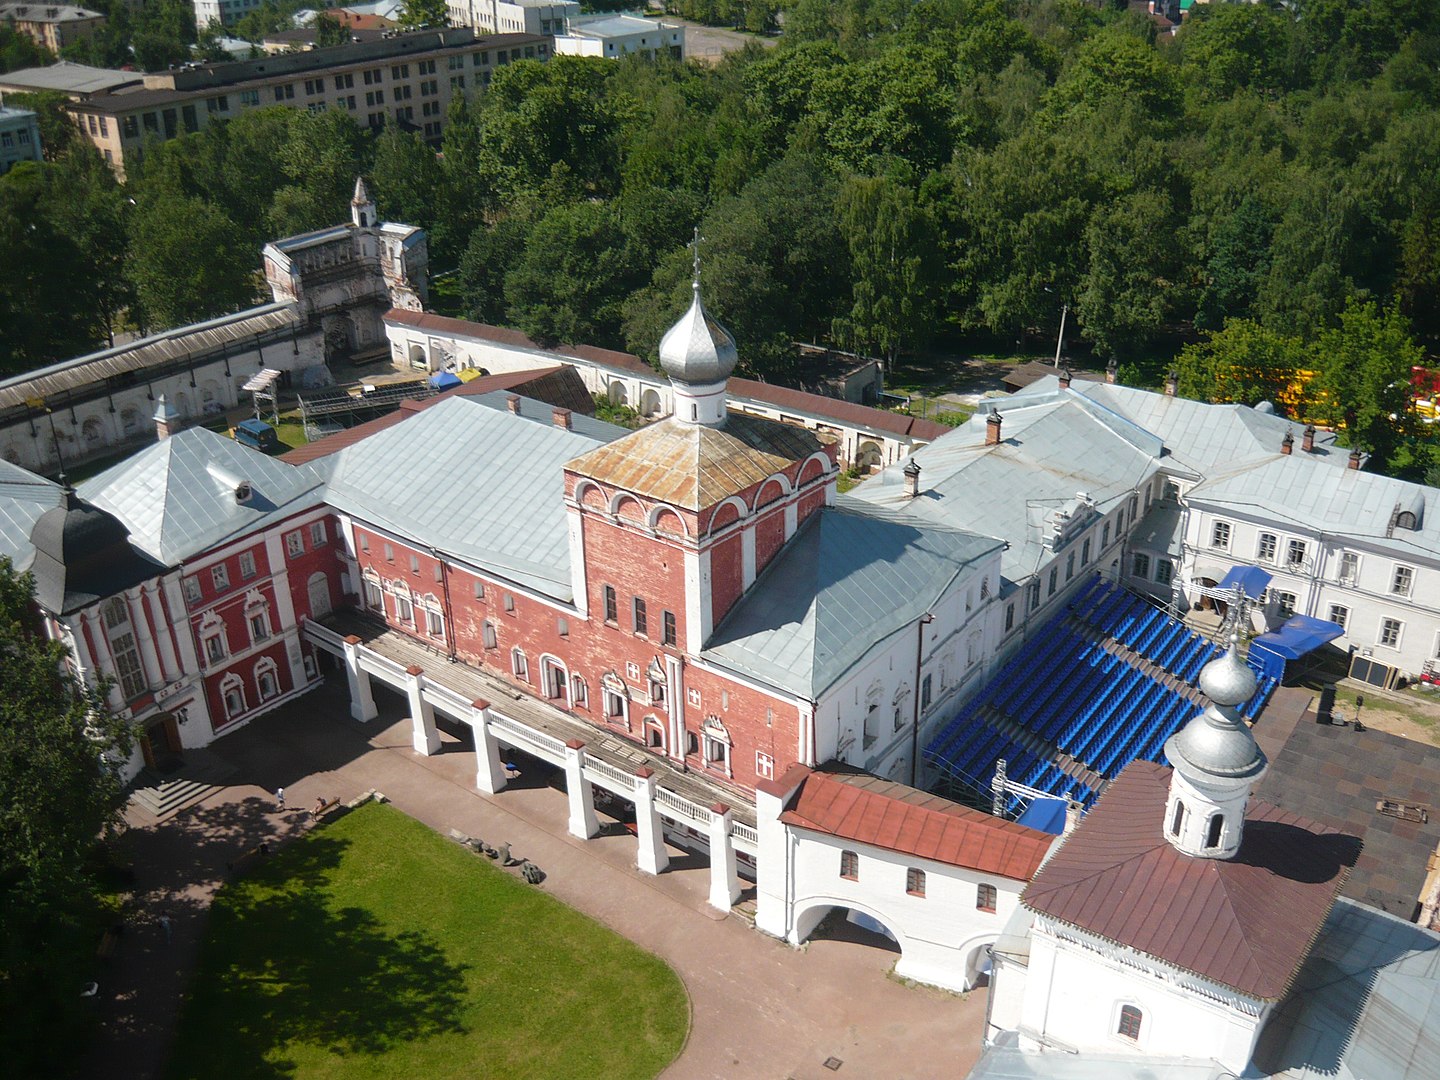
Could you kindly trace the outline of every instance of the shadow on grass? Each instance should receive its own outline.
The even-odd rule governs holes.
[[[463,1034],[463,967],[450,962],[434,939],[414,930],[396,934],[360,907],[332,907],[327,887],[349,841],[313,835],[219,895],[212,913],[209,940],[194,981],[168,1075],[175,1077],[230,1077],[265,1080],[295,1075],[301,1059],[324,1054],[343,1056],[382,1054],[400,1044],[446,1033]]]

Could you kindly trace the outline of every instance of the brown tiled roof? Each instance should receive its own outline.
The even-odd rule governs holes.
[[[780,815],[784,823],[926,859],[1022,881],[1030,880],[1055,838],[1048,834],[974,810],[913,788],[869,776],[816,772],[804,780],[791,807]]]
[[[550,368],[482,376],[460,386],[422,401],[404,400],[395,411],[296,448],[281,456],[280,460],[296,465],[328,456],[403,421],[411,415],[453,396],[472,396],[503,390],[523,392],[524,396],[593,416],[595,405],[574,368],[558,365]]]
[[[624,370],[655,374],[654,369],[639,357],[632,354],[585,345],[561,344],[548,348],[518,330],[465,320],[396,308],[386,312],[385,322],[412,326],[422,329],[493,341],[503,344],[573,357]]]
[[[566,466],[568,470],[611,486],[678,507],[695,510],[714,505],[823,449],[817,434],[800,427],[732,411],[723,427],[713,428],[665,419],[586,453]]]
[[[1273,1001],[1283,997],[1318,934],[1360,848],[1360,840],[1262,802],[1251,801],[1240,851],[1230,860],[1197,859],[1180,853],[1165,840],[1161,830],[1172,770],[1156,763],[1135,761],[1121,773],[1066,842],[1026,888],[1021,900],[1032,910],[1256,998]]]
[[[1061,369],[1057,369],[1051,362],[1039,361],[1030,361],[1019,365],[1001,379],[1002,383],[1013,391],[1021,390],[1044,378],[1059,375]],[[1106,379],[1103,374],[1071,368],[1072,380],[1083,382],[1102,382]]]
[[[935,422],[790,388],[753,380],[731,377],[729,381],[730,392],[735,396],[752,398],[780,408],[834,419],[852,427],[888,432],[930,442],[953,429]]]

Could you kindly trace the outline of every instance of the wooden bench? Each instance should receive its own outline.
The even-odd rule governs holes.
[[[104,931],[96,951],[97,958],[103,962],[108,962],[114,957],[118,949],[122,931],[119,927],[113,926]]]
[[[311,817],[312,821],[318,821],[340,805],[341,800],[337,797],[326,801],[322,801],[320,805],[311,809]]]

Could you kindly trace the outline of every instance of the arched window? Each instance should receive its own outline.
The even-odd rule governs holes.
[[[1417,515],[1411,511],[1403,511],[1396,515],[1396,519],[1395,524],[1397,528],[1401,528],[1413,531],[1417,529]]]
[[[1177,800],[1173,813],[1170,828],[1170,832],[1171,836],[1179,836],[1183,828],[1185,817],[1185,808],[1183,803]]]
[[[1138,1040],[1143,1020],[1143,1012],[1135,1005],[1125,1005],[1121,1007],[1117,1031],[1119,1035],[1132,1040]]]
[[[1220,845],[1224,822],[1223,815],[1218,813],[1211,816],[1208,823],[1205,844],[1205,848],[1214,848]]]
[[[489,620],[485,620],[482,626],[482,639],[484,648],[489,649],[493,649],[497,647],[497,639],[495,625]]]
[[[518,647],[512,648],[512,669],[515,676],[522,681],[528,681],[528,662],[525,653]]]

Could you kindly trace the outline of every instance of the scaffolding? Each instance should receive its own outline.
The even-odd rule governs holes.
[[[331,387],[311,395],[301,395],[299,399],[301,418],[307,440],[313,441],[340,428],[347,428],[395,411],[406,400],[426,400],[438,392],[425,381],[408,381],[378,385],[369,393],[353,393]]]

